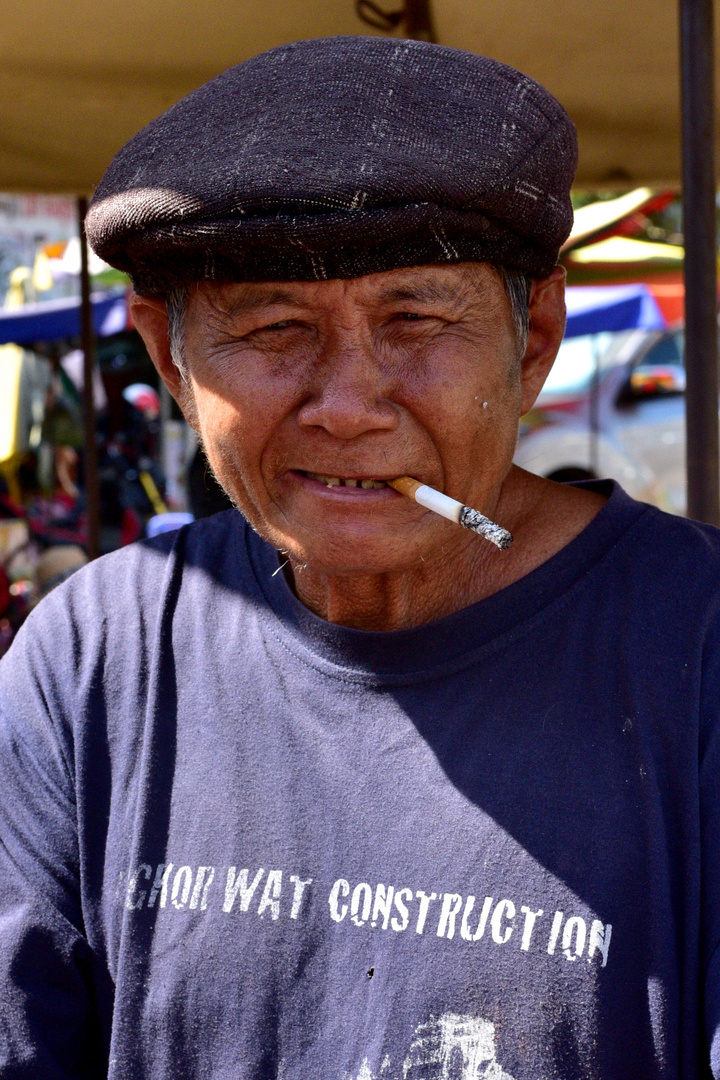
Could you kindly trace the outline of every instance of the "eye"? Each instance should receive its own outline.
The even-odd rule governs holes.
[[[267,330],[273,330],[284,329],[291,326],[295,324],[294,320],[288,319],[284,320],[281,320],[263,327],[260,329]]]
[[[395,318],[402,321],[418,321],[423,319],[427,317],[427,316],[412,312],[400,312],[396,314]]]

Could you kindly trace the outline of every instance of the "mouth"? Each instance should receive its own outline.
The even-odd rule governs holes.
[[[321,484],[328,488],[341,487],[368,490],[388,489],[387,483],[383,480],[371,477],[347,477],[333,476],[298,470],[300,474],[308,479]]]

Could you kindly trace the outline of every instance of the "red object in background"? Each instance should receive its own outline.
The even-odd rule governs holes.
[[[148,420],[155,420],[159,415],[161,406],[159,396],[152,386],[141,383],[135,383],[126,387],[122,393],[124,399],[141,413]]]
[[[64,493],[60,493],[52,498],[33,498],[24,514],[29,526],[32,537],[38,539],[43,546],[64,543],[77,544],[87,550],[87,512],[77,512],[77,502]]]
[[[647,282],[650,290],[657,303],[666,322],[670,326],[684,322],[684,286],[683,282],[671,283],[663,283],[655,281]]]
[[[4,568],[0,565],[0,616],[2,616],[8,611],[12,599],[10,591],[10,583]]]
[[[143,523],[139,515],[132,508],[126,508],[123,512],[121,522],[120,547],[125,546],[134,542],[140,538],[143,532]]]
[[[16,503],[6,495],[0,493],[0,518],[26,518],[26,513],[24,507]]]

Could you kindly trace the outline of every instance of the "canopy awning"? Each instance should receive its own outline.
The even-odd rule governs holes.
[[[41,341],[49,341],[80,336],[81,302],[80,297],[26,304],[22,308],[0,309],[0,346],[10,342],[20,345]],[[95,333],[100,336],[107,336],[130,328],[129,317],[125,289],[120,293],[98,293],[92,297],[93,320]]]
[[[624,286],[571,287],[566,290],[567,317],[565,339],[604,332],[617,332],[635,329],[661,330],[666,328],[666,320],[650,288],[644,284]]]

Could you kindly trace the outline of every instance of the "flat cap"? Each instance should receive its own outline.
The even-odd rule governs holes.
[[[130,273],[139,292],[160,294],[179,284],[200,280],[307,280],[353,277],[407,266],[469,260],[491,261],[538,277],[550,274],[573,221],[569,192],[578,159],[573,122],[553,96],[530,78],[497,61],[463,51],[418,41],[354,36],[302,41],[271,50],[234,67],[197,89],[139,132],[115,156],[96,191],[85,225],[92,248],[108,263]]]

